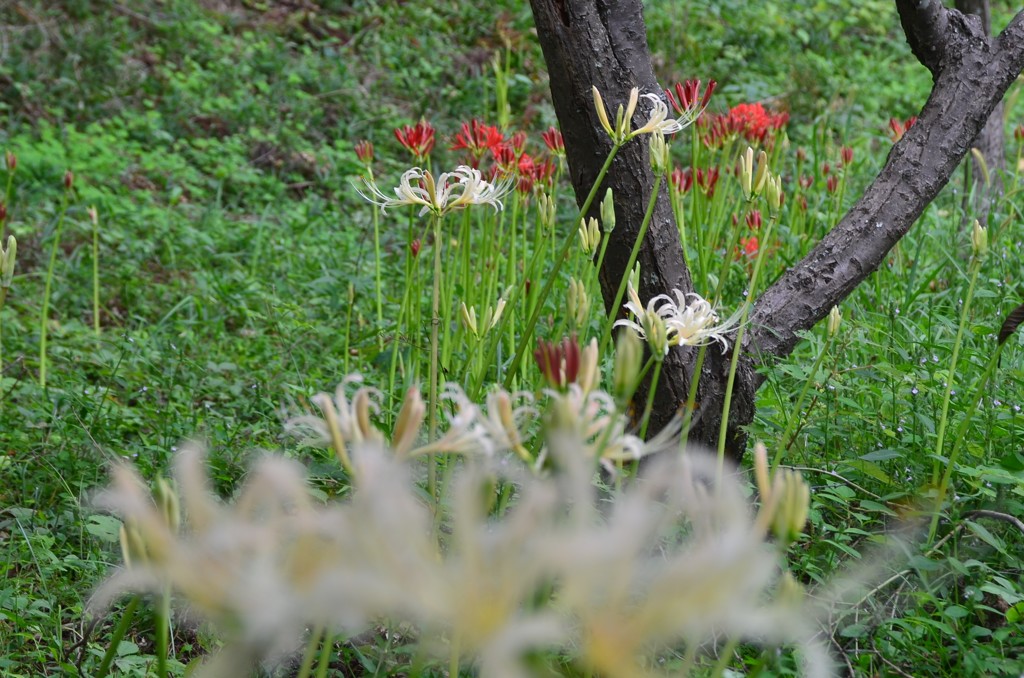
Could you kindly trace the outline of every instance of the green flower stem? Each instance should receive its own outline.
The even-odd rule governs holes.
[[[949,487],[951,476],[969,425],[975,414],[988,388],[990,380],[996,369],[1004,344],[1000,344],[989,360],[984,373],[977,381],[975,386],[972,390],[972,399],[971,404],[959,428],[950,453],[947,465],[940,482],[934,511],[929,529],[928,544],[932,543],[935,535],[942,506]]]
[[[1002,349],[1001,344],[991,357],[985,371],[979,380],[978,387],[974,389],[972,403],[961,425],[946,464],[946,468],[939,481],[938,472],[946,428],[948,423],[948,410],[954,385],[953,378],[956,370],[959,353],[979,272],[981,267],[981,257],[973,256],[970,265],[970,279],[967,296],[964,302],[948,374],[937,435],[933,473],[933,484],[938,484],[935,507],[930,526],[928,540],[929,544],[933,541],[937,527],[940,513],[948,488],[953,468],[968,425],[976,411],[987,383],[993,373]]]
[[[789,420],[783,434],[779,440],[780,444],[772,461],[771,471],[772,477],[784,455],[792,444],[791,436],[796,437],[796,424],[799,420],[801,411],[810,387],[828,352],[833,338],[826,327],[825,342],[812,367],[808,377],[804,383],[795,405],[793,416]]]
[[[169,643],[170,611],[170,588],[166,586],[160,597],[155,621],[156,625],[156,673],[159,678],[167,678],[168,674],[167,664]]]
[[[383,296],[381,276],[382,265],[380,247],[379,222],[379,215],[377,209],[372,209],[372,216],[374,239],[375,267],[375,286],[377,323],[378,351],[383,351],[384,345],[383,328],[384,324],[382,307],[383,303]]]
[[[316,650],[323,636],[324,628],[322,624],[317,624],[311,634],[307,643],[303,658],[295,678],[309,678],[312,667],[313,659],[316,654]]]
[[[3,310],[5,303],[7,292],[7,288],[3,287],[0,287],[0,376],[2,376],[3,370],[3,342],[2,338],[3,316]]]
[[[613,160],[622,144],[614,144],[599,173],[564,242],[560,253],[554,258],[554,267],[546,281],[543,289],[537,298],[541,300],[548,299],[561,267],[571,246],[577,237],[577,230],[588,212],[609,169]],[[544,305],[539,301],[529,318],[503,382],[505,389],[511,388],[512,382],[518,373],[519,367]],[[508,305],[514,307],[520,292],[526,285],[522,284],[517,289]],[[503,316],[503,326],[505,320],[515,314],[509,313]],[[490,364],[493,353],[493,347],[486,362]],[[491,345],[496,348],[496,344]]]
[[[642,440],[646,440],[646,436],[650,418],[652,414],[656,391],[663,363],[663,356],[655,357],[654,366],[654,371],[651,380],[651,384],[641,422],[639,436]]]
[[[51,294],[53,274],[63,226],[69,203],[69,191],[65,189],[61,208],[54,234],[45,283],[43,300],[40,318],[40,349],[39,382],[41,387],[45,388],[46,384],[47,364],[48,313]]]
[[[747,320],[751,307],[761,269],[775,223],[776,218],[770,218],[764,236],[764,240],[760,242],[759,250],[747,289],[738,329],[736,334],[724,398],[717,451],[717,458],[718,464],[717,477],[720,478],[724,472],[724,455],[732,397],[739,356]]]
[[[614,301],[599,344],[599,355],[604,355],[610,340],[615,321],[624,296],[630,275],[638,257],[639,251],[649,226],[663,177],[659,174],[656,178],[641,226],[635,240],[625,269],[619,284]]]
[[[434,258],[432,301],[431,334],[429,374],[428,419],[429,440],[436,440],[437,429],[438,389],[438,338],[440,321],[439,312],[440,305],[441,257],[441,219],[439,215],[435,215],[432,219]],[[437,484],[437,458],[432,452],[428,458],[428,492],[432,501],[439,501],[436,494]]]
[[[323,639],[321,653],[318,662],[318,666],[316,674],[316,678],[326,678],[329,669],[332,650],[335,636],[330,630],[327,630]]]
[[[683,422],[681,432],[681,450],[685,451],[687,444],[693,415],[696,403],[696,397],[707,349],[707,344],[704,344],[699,347],[697,356],[689,387],[685,409]]]
[[[970,279],[967,294],[962,308],[960,320],[949,367],[947,371],[947,376],[938,428],[934,456],[932,485],[939,484],[940,474],[939,470],[946,429],[948,424],[948,414],[952,391],[955,385],[954,380],[958,363],[959,355],[978,276],[981,268],[981,262],[979,257],[975,256],[971,259],[969,270]]]
[[[119,645],[130,626],[141,599],[141,595],[134,595],[129,601],[123,612],[119,621],[112,634],[108,647],[93,678],[105,678],[109,672],[113,661],[116,656]]]
[[[732,660],[732,654],[738,644],[738,640],[734,638],[730,638],[722,649],[718,659],[710,674],[711,678],[718,678],[724,675],[725,670],[727,669]]]

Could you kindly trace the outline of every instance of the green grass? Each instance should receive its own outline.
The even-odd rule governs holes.
[[[515,125],[531,132],[531,153],[542,149],[537,132],[554,123],[540,52],[524,2],[428,7],[413,3],[327,2],[315,13],[261,3],[165,2],[137,12],[123,3],[80,0],[66,3],[23,2],[0,8],[7,58],[0,60],[0,144],[19,158],[7,224],[20,241],[16,277],[3,309],[3,370],[0,385],[0,673],[14,677],[95,671],[118,617],[116,613],[91,630],[82,619],[90,591],[119,561],[116,521],[88,508],[112,461],[129,458],[148,479],[166,473],[175,448],[191,437],[207,442],[216,489],[229,497],[259,449],[281,449],[307,463],[319,491],[344,495],[349,483],[332,458],[285,435],[283,421],[353,371],[386,388],[392,358],[408,367],[385,400],[384,422],[426,358],[429,341],[429,258],[422,258],[412,301],[422,304],[421,326],[393,327],[403,299],[409,216],[397,211],[382,220],[385,326],[377,326],[371,212],[349,185],[361,169],[352,145],[365,137],[377,145],[376,177],[387,191],[410,161],[391,131],[426,116],[439,131],[435,168],[450,169],[458,155],[447,150],[459,124],[473,117],[496,121],[492,54],[512,45],[508,95]],[[844,323],[816,372],[825,328],[814,330],[791,357],[770,368],[751,433],[774,453],[787,426],[796,431],[782,463],[802,468],[813,489],[809,527],[789,553],[792,571],[808,586],[871,554],[879,536],[933,489],[935,435],[967,278],[970,236],[959,174],[882,267],[842,304]],[[791,112],[790,147],[780,146],[772,166],[786,179],[787,205],[765,284],[804,253],[871,179],[888,153],[887,119],[915,114],[927,93],[928,75],[908,53],[890,2],[819,2],[805,9],[745,2],[647,2],[647,23],[663,84],[687,77],[718,78],[713,110],[757,99]],[[856,608],[836,604],[835,649],[861,675],[1013,675],[1021,672],[1022,538],[1011,524],[967,513],[981,508],[1024,517],[1020,339],[1015,335],[969,429],[937,548],[920,545],[891,582],[879,579]],[[989,216],[991,251],[982,268],[956,373],[948,427],[952,437],[970,406],[971,386],[985,369],[1001,319],[1021,302],[1019,196],[1014,188]],[[337,674],[402,672],[419,659],[382,636],[337,645],[347,663]],[[38,387],[38,326],[47,266],[68,168],[76,177],[60,243],[49,315],[48,387]],[[120,676],[153,672],[154,619],[147,606],[117,650]],[[794,671],[794,658],[741,646],[732,667],[784,676]],[[209,630],[176,629],[172,672],[217,645]],[[723,170],[713,223],[743,222],[736,181]],[[101,337],[93,334],[91,205],[99,213]],[[843,144],[855,149],[842,202],[826,190],[821,163],[836,167]],[[473,356],[464,333],[454,321],[442,364],[454,373]],[[807,151],[807,218],[797,213],[797,146]],[[743,262],[728,265],[722,300],[738,300],[745,278]],[[552,298],[538,334],[558,340],[563,308]],[[573,211],[564,185],[555,243],[567,234]],[[531,247],[536,205],[523,208],[520,239]],[[595,307],[582,335],[598,335],[604,319]],[[452,276],[452,299],[473,295],[462,277]],[[719,242],[712,258],[714,275],[732,250]],[[541,381],[530,365],[519,385],[533,391]],[[576,254],[565,266],[578,277],[590,275]],[[811,383],[801,413],[793,410],[808,379]],[[1011,127],[1024,120],[1019,106],[1007,115]],[[704,276],[697,291],[711,295],[714,281]],[[829,57],[807,48],[828,41]]]

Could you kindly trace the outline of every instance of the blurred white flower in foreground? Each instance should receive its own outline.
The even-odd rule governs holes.
[[[589,672],[616,677],[653,675],[651,658],[665,651],[710,651],[721,637],[800,646],[807,676],[828,676],[832,667],[815,635],[814,621],[795,596],[772,593],[780,580],[778,551],[767,542],[769,518],[755,519],[736,481],[730,475],[715,483],[716,461],[698,454],[662,455],[616,495],[598,493],[594,462],[578,449],[588,445],[572,427],[552,426],[548,442],[551,472],[536,476],[522,466],[474,456],[459,465],[442,507],[442,528],[434,531],[434,517],[412,477],[415,466],[370,441],[351,448],[355,485],[345,502],[325,504],[310,499],[300,464],[276,457],[259,459],[231,504],[217,502],[208,487],[201,452],[190,446],[177,456],[174,475],[186,519],[180,532],[172,528],[132,469],[116,467],[111,487],[97,498],[98,505],[119,515],[132,527],[136,546],[131,562],[99,588],[92,609],[107,607],[120,592],[173,590],[176,602],[217,625],[225,645],[196,675],[245,676],[255,662],[272,660],[294,647],[307,628],[322,625],[349,636],[401,621],[417,631],[420,649],[441,659],[454,655],[474,662],[481,675],[516,678],[533,674],[520,661],[527,651],[552,649]],[[571,406],[593,407],[577,393]]]

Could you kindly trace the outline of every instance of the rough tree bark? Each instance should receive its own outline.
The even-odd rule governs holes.
[[[798,332],[811,328],[875,269],[945,185],[1012,82],[1024,68],[1024,9],[997,38],[987,36],[979,23],[943,6],[936,0],[894,0],[914,56],[933,73],[934,87],[915,125],[892,149],[882,170],[855,205],[804,259],[784,274],[756,300],[746,334],[730,412],[727,451],[734,458],[741,458],[747,440],[743,428],[753,420],[755,391],[763,381],[755,366],[789,355],[798,342]],[[590,188],[611,146],[594,113],[590,86],[597,86],[613,110],[634,85],[644,92],[661,92],[653,73],[640,0],[530,0],[550,76],[553,101],[565,140],[571,179],[580,204]],[[618,155],[604,183],[615,192],[617,223],[600,276],[607,311],[611,303],[653,188],[645,141],[631,141]],[[654,217],[640,252],[642,300],[674,288],[690,293],[692,284],[664,186],[658,196]],[[710,347],[698,387],[698,410],[691,440],[715,446],[721,422],[728,358]],[[669,421],[685,400],[695,356],[693,349],[675,348],[667,358],[657,390],[652,430]],[[634,123],[641,123],[648,111],[640,110]]]
[[[972,145],[981,152],[989,174],[990,180],[988,186],[983,183],[983,171],[978,162],[972,158],[971,186],[973,195],[973,206],[968,201],[969,195],[965,195],[965,205],[975,211],[978,219],[985,223],[992,201],[1004,192],[1003,175],[1006,167],[1004,117],[1004,106],[1001,100],[989,117],[985,125]],[[990,0],[955,0],[955,8],[965,15],[978,16],[986,35],[991,35],[991,17]]]

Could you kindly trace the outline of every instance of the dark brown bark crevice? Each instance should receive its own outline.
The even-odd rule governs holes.
[[[754,367],[788,355],[798,342],[798,333],[811,328],[876,269],[948,181],[1004,93],[1024,67],[1024,10],[996,38],[986,36],[978,20],[944,8],[937,0],[896,0],[897,9],[913,53],[932,73],[935,86],[915,125],[891,151],[884,167],[857,203],[806,257],[775,282],[756,301],[746,335],[734,389],[727,441],[728,454],[739,459],[745,447],[744,427],[754,419],[754,393],[763,380]],[[591,84],[600,90],[612,113],[634,85],[644,92],[661,92],[653,73],[640,0],[530,0],[548,68],[554,105],[565,139],[571,179],[581,205],[612,146],[594,112]],[[619,153],[604,183],[615,192],[617,223],[600,276],[607,311],[618,316],[620,309],[610,308],[654,185],[645,138],[628,143]],[[664,186],[657,197],[654,216],[640,252],[642,301],[673,288],[689,293],[693,288]],[[697,415],[690,439],[713,446],[718,438],[730,356],[710,346],[699,383]],[[667,422],[685,401],[696,350],[676,348],[667,356],[656,395],[652,431]],[[642,109],[633,123],[647,116]]]

